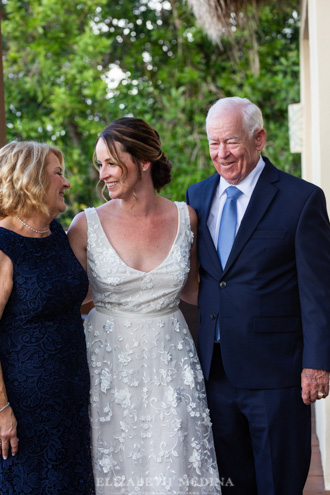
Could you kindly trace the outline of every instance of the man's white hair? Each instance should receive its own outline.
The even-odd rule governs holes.
[[[219,114],[220,115],[222,110],[236,110],[238,107],[241,111],[243,120],[242,124],[245,131],[249,133],[251,138],[257,129],[263,128],[263,119],[261,110],[253,103],[248,99],[235,96],[233,97],[228,97],[219,99],[209,110],[206,119],[206,132],[208,128],[209,121],[214,118]]]

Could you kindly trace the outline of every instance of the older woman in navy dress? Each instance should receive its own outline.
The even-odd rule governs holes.
[[[88,281],[84,271],[72,252],[64,232],[55,217],[65,210],[64,193],[71,186],[63,175],[63,155],[57,148],[32,142],[12,142],[0,149],[0,400],[0,477],[1,495],[45,494],[60,495],[94,495],[94,489],[90,451],[88,410],[89,380],[84,334],[79,309],[88,289]]]

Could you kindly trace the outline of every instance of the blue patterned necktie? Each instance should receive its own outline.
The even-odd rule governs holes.
[[[236,235],[237,215],[237,199],[243,193],[236,186],[230,186],[226,189],[227,197],[222,213],[219,231],[218,244],[217,249],[221,264],[224,269],[228,258]]]
[[[243,193],[236,186],[229,186],[226,190],[227,198],[223,208],[220,225],[217,250],[223,269],[225,266],[228,258],[236,235],[237,217],[237,199]],[[220,343],[220,316],[218,319],[216,329],[215,341]]]

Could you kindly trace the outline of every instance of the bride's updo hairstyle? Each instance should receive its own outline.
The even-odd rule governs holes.
[[[129,153],[137,168],[140,180],[142,176],[142,162],[151,162],[151,174],[154,187],[158,192],[167,184],[171,181],[171,168],[172,166],[167,157],[161,148],[161,141],[158,132],[143,120],[139,118],[124,117],[113,121],[100,133],[98,139],[103,138],[107,145],[110,155],[114,161],[122,170],[122,174],[121,179],[124,180],[127,175],[127,168],[123,162],[118,158],[118,142],[121,146],[121,151]],[[94,164],[95,162],[95,154],[94,156]]]

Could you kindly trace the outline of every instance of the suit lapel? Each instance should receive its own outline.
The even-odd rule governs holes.
[[[278,191],[278,188],[273,184],[279,181],[279,175],[277,170],[270,162],[267,158],[263,157],[263,159],[266,163],[264,169],[261,174],[256,185],[245,213],[235,239],[231,252],[227,261],[223,275],[226,273],[237,258],[245,245],[255,230],[274,198]]]

